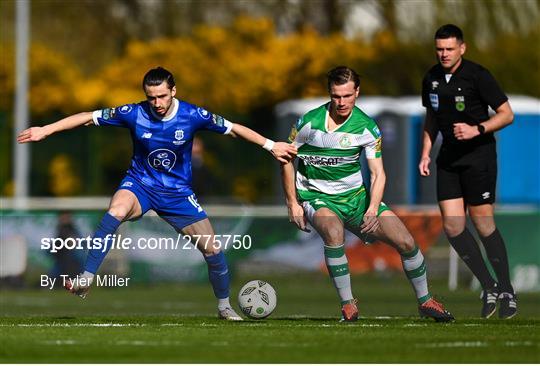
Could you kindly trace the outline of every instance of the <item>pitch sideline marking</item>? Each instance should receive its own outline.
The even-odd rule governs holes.
[[[137,340],[121,340],[117,341],[107,342],[107,344],[115,346],[153,346],[157,347],[164,346],[183,346],[192,347],[190,345],[180,341],[159,341]],[[51,340],[41,341],[37,343],[48,345],[56,345],[60,346],[67,345],[77,345],[90,344],[90,342],[83,342],[69,339],[63,340],[57,339],[59,340]],[[265,344],[265,346],[270,347],[286,348],[291,347],[291,343],[285,343],[281,342],[275,343],[270,342]],[[210,343],[211,346],[218,347],[229,347],[231,342],[225,341],[216,341]],[[304,348],[309,347],[313,347],[313,345],[308,343],[295,343],[293,347],[300,347]]]
[[[416,348],[480,348],[498,345],[500,343],[496,342],[470,341],[469,342],[458,341],[456,342],[444,342],[438,343],[416,344]],[[501,344],[505,347],[535,346],[538,345],[530,341],[508,341]]]
[[[0,324],[0,326],[5,327],[69,327],[128,327],[135,327],[146,326],[146,324],[132,323],[72,323],[74,324],[68,323],[37,323],[33,324],[21,323],[19,324]]]

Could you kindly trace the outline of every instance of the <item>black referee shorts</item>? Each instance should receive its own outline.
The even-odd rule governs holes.
[[[496,159],[483,159],[468,165],[461,165],[454,167],[441,165],[437,165],[437,195],[438,201],[460,198],[463,198],[466,204],[474,206],[485,204],[493,204],[495,201],[497,173],[497,164]]]

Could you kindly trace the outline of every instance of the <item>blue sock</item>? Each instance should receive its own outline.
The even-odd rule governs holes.
[[[225,256],[223,252],[219,252],[218,254],[208,256],[204,256],[208,266],[209,279],[213,288],[215,296],[219,299],[223,299],[229,297],[230,280],[230,276]]]
[[[111,215],[107,212],[103,217],[99,224],[97,229],[92,239],[98,238],[102,238],[102,246],[105,238],[109,233],[111,235],[115,233],[121,223],[122,222]],[[111,240],[109,240],[105,252],[102,248],[98,249],[89,249],[88,254],[84,267],[85,271],[95,274],[104,259],[110,248],[112,238]]]

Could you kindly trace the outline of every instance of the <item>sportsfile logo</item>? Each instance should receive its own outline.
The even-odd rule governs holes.
[[[97,250],[104,253],[111,249],[128,250],[176,250],[207,249],[226,250],[230,249],[239,250],[249,250],[252,246],[252,239],[250,235],[230,235],[226,234],[206,235],[189,235],[178,234],[176,238],[172,237],[143,237],[134,239],[121,234],[107,234],[104,238],[96,237],[72,237],[66,238],[50,237],[42,238],[40,248],[54,254],[64,249],[71,250]]]

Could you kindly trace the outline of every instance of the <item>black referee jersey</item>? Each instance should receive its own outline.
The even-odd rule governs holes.
[[[443,143],[440,154],[439,159],[444,155],[448,158],[458,158],[464,154],[479,153],[495,153],[495,139],[493,133],[486,133],[466,141],[457,140],[453,133],[453,123],[462,122],[472,125],[477,125],[489,119],[488,106],[495,110],[508,99],[490,72],[482,66],[463,58],[460,65],[448,81],[444,70],[440,64],[433,66],[424,77],[422,84],[422,104],[431,111],[436,124],[443,137]]]

